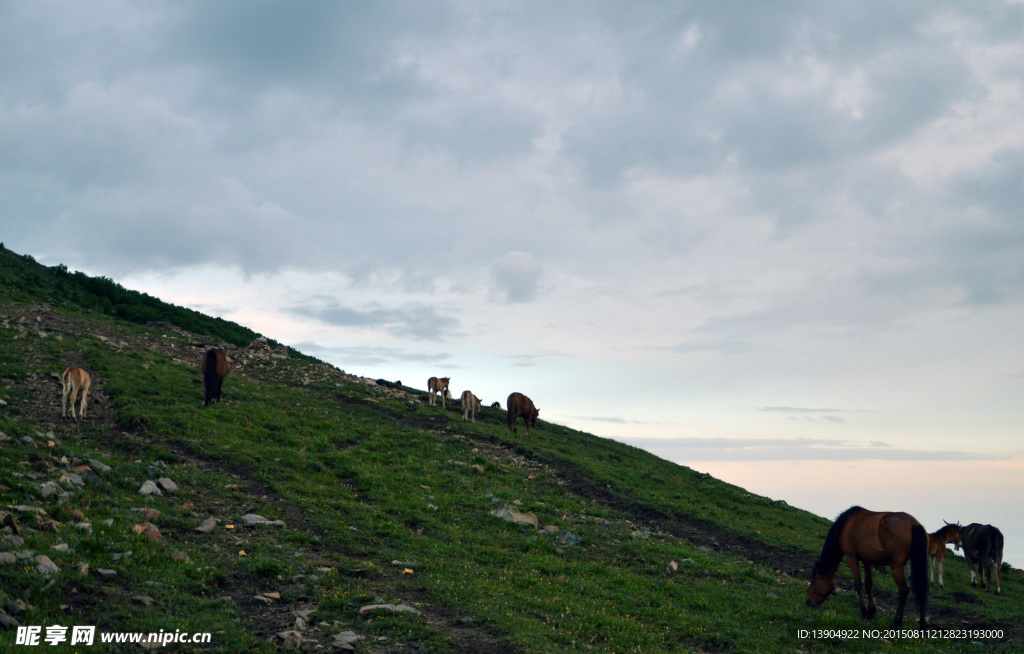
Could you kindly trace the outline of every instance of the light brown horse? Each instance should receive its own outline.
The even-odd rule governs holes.
[[[929,580],[933,583],[936,569],[938,569],[938,578],[940,587],[944,588],[943,577],[943,559],[947,550],[946,545],[951,542],[957,547],[961,547],[961,539],[960,535],[961,527],[960,523],[952,524],[944,521],[945,525],[939,530],[928,535],[928,552],[930,560]]]
[[[466,389],[461,396],[461,403],[463,407],[463,420],[466,421],[471,417],[473,422],[475,422],[475,415],[480,409],[481,403],[481,399],[477,397],[470,391]]]
[[[86,413],[87,401],[89,391],[91,384],[91,379],[88,373],[84,369],[72,366],[65,369],[62,375],[62,416],[66,416],[66,401],[70,390],[71,402],[71,412],[73,418],[84,418]],[[75,415],[75,410],[76,396],[81,391],[80,410],[78,416]]]
[[[518,418],[522,416],[526,426],[526,435],[530,436],[530,426],[536,427],[539,411],[535,406],[530,398],[518,392],[514,392],[507,397],[507,425],[515,433],[517,433]]]
[[[429,404],[433,406],[436,402],[435,394],[439,393],[441,397],[442,407],[445,408],[445,400],[449,385],[450,378],[444,378],[430,377],[428,380],[428,391],[430,394]]]
[[[901,627],[907,598],[913,587],[921,628],[927,628],[926,615],[928,587],[927,572],[928,534],[918,521],[907,513],[873,512],[855,505],[839,516],[830,528],[819,558],[814,567],[806,603],[812,607],[820,606],[835,589],[835,575],[844,556],[853,574],[854,586],[858,593],[861,615],[865,618],[872,618],[876,611],[872,588],[872,566],[888,565],[898,589],[898,605],[893,622],[893,628]],[[909,561],[911,565],[911,582],[908,586],[905,576],[905,565]],[[860,573],[860,562],[864,562],[865,582],[862,588]],[[869,598],[866,606],[864,597],[865,589]]]
[[[229,370],[228,358],[225,352],[219,349],[211,349],[206,352],[201,364],[201,369],[204,377],[205,391],[205,405],[209,405],[211,401],[220,401],[223,381]]]

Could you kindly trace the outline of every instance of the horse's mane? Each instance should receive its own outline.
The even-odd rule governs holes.
[[[839,540],[842,529],[851,516],[865,509],[859,506],[853,506],[842,513],[834,522],[827,535],[818,561],[815,566],[815,570],[822,575],[827,575],[837,568],[842,556],[842,552],[839,546]]]

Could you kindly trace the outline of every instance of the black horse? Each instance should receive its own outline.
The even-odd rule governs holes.
[[[222,349],[210,349],[206,353],[201,363],[201,370],[203,374],[205,386],[205,404],[209,405],[211,401],[221,401],[221,390],[224,378],[229,373],[229,366],[226,354]]]
[[[991,591],[991,583],[994,569],[995,583],[995,594],[1001,594],[999,573],[1002,562],[1004,538],[999,529],[991,525],[985,525],[974,523],[961,528],[960,534],[963,548],[971,576],[972,586],[977,586],[975,568],[979,569],[977,575],[985,589]],[[986,573],[988,574],[988,583],[984,582]]]

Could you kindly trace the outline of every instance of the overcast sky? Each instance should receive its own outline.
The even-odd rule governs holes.
[[[450,376],[455,394],[468,387],[489,404],[519,390],[534,398],[543,418],[630,441],[688,465],[703,460],[1024,462],[1024,7],[1018,2],[381,2],[0,2],[0,241],[48,265],[63,264],[243,324],[355,373],[423,388],[429,375]]]

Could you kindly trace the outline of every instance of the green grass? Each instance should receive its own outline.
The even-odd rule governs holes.
[[[674,533],[674,526],[698,519],[722,533],[735,534],[768,551],[785,550],[812,565],[830,522],[616,442],[542,422],[529,438],[506,430],[502,412],[486,408],[479,423],[462,423],[461,414],[400,399],[304,356],[251,362],[238,355],[220,404],[204,408],[199,370],[189,359],[191,339],[66,306],[43,318],[58,325],[45,336],[10,319],[0,335],[0,433],[0,506],[33,504],[61,523],[60,531],[27,532],[22,546],[55,559],[62,573],[46,579],[28,562],[0,566],[0,607],[11,612],[19,599],[31,607],[15,616],[23,625],[94,624],[104,631],[213,631],[213,644],[187,651],[270,651],[266,637],[290,627],[292,609],[316,608],[308,636],[329,647],[329,635],[350,628],[364,637],[356,651],[384,651],[401,643],[417,643],[421,652],[473,651],[465,635],[527,652],[830,651],[979,651],[969,638],[937,641],[799,639],[799,630],[886,628],[892,614],[883,610],[873,623],[860,620],[852,593],[839,594],[817,611],[805,607],[806,580]],[[933,594],[934,613],[977,626],[1002,626],[1008,637],[984,642],[983,650],[1014,651],[1008,630],[1020,623],[1022,583],[1006,574],[1001,598],[968,588],[966,568],[958,557],[946,557],[946,591]],[[78,360],[100,381],[108,403],[102,409],[114,422],[52,420],[39,408],[60,394],[49,375]],[[101,485],[77,489],[65,506],[39,495],[38,484],[93,458],[114,468]],[[491,517],[496,500],[519,503],[558,531],[548,535]],[[132,531],[144,507],[158,510],[162,541],[152,542]],[[426,615],[376,613],[361,617],[360,606],[382,602],[421,605]],[[153,499],[137,494],[143,480],[172,477],[180,492]],[[32,303],[8,297],[0,311],[9,318],[26,314]],[[287,526],[244,527],[239,518],[252,511]],[[223,521],[211,534],[198,534],[194,528],[210,514]],[[127,349],[99,332],[156,346]],[[31,515],[15,512],[21,526],[40,528]],[[568,529],[583,541],[567,546],[558,535]],[[281,595],[268,607],[252,598],[265,593]],[[876,575],[876,587],[893,590],[887,574]],[[14,630],[2,630],[0,644],[13,645]],[[82,520],[93,524],[92,535],[73,526]],[[100,577],[96,568],[113,568],[118,576]],[[954,590],[981,603],[956,602]],[[61,541],[71,548],[67,554],[50,549]]]

